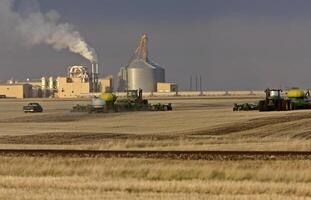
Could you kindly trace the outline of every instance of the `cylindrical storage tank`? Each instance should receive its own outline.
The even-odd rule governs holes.
[[[141,89],[145,92],[151,92],[155,91],[156,84],[155,69],[154,67],[140,59],[134,59],[130,64],[127,69],[127,73],[128,87],[129,90],[136,90],[140,88]]]
[[[156,66],[155,73],[156,79],[156,83],[160,82],[163,83],[165,82],[165,72],[164,68],[160,67],[161,66]]]
[[[303,98],[305,95],[304,91],[300,89],[296,88],[292,88],[294,89],[290,89],[287,93],[287,97],[290,98]]]
[[[42,77],[41,80],[41,85],[42,91],[44,88],[45,90],[47,86],[47,82],[45,77]]]
[[[41,79],[41,83],[42,97],[44,98],[48,96],[47,91],[47,81],[46,77],[42,77]]]
[[[54,89],[54,82],[53,77],[49,77],[49,89],[52,90]]]

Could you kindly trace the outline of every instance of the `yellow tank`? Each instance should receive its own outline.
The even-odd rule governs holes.
[[[114,102],[116,99],[116,95],[115,95],[111,93],[103,93],[100,95],[101,96],[99,97],[107,102]]]
[[[300,89],[296,88],[292,88],[294,89],[290,89],[287,93],[288,98],[303,98],[305,95],[304,91]]]

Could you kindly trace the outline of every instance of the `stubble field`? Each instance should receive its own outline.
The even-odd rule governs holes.
[[[311,111],[307,110],[301,111],[261,113],[257,111],[243,112],[232,112],[232,103],[237,102],[254,102],[259,99],[255,97],[236,98],[232,97],[221,97],[185,98],[178,97],[170,99],[150,100],[154,102],[173,102],[174,112],[136,112],[97,114],[71,113],[70,109],[76,103],[89,103],[83,100],[54,101],[50,100],[37,100],[44,106],[45,112],[41,114],[24,114],[21,107],[29,101],[22,100],[0,100],[0,148],[81,149],[115,149],[122,150],[129,149],[176,150],[301,150],[311,151]],[[284,160],[202,161],[159,159],[91,158],[33,157],[9,157],[1,156],[0,161],[0,199],[146,199],[311,199],[311,160]]]
[[[232,112],[232,103],[237,102],[255,102],[259,98],[238,98],[234,97],[204,98],[183,98],[179,97],[166,100],[150,100],[154,102],[173,102],[174,112],[131,112],[98,114],[76,113],[69,112],[72,106],[78,103],[87,105],[88,101],[57,101],[53,100],[39,101],[44,107],[45,112],[41,114],[23,114],[22,107],[27,101],[15,100],[8,100],[0,101],[0,148],[43,148],[88,149],[138,149],[167,150],[175,149],[182,150],[311,150],[311,110],[305,110],[286,112],[272,112],[264,113],[256,111],[242,112]]]

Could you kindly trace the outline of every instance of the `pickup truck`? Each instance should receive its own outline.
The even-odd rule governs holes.
[[[23,107],[23,111],[26,113],[32,113],[43,112],[43,110],[42,106],[38,103],[29,103],[28,105]]]

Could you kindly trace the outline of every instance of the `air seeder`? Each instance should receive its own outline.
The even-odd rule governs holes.
[[[137,90],[128,90],[125,97],[118,97],[111,93],[104,93],[98,96],[94,96],[92,99],[92,103],[88,105],[77,105],[73,107],[72,112],[88,112],[90,113],[95,112],[99,113],[103,112],[114,112],[137,111],[171,111],[172,107],[171,103],[167,104],[163,104],[159,103],[155,104],[150,104],[147,99],[143,99],[143,94],[141,89]]]
[[[286,111],[298,109],[311,109],[311,102],[310,95],[309,91],[305,92],[302,90],[298,88],[292,88],[289,90],[284,94],[282,94],[282,90],[280,89],[269,89],[269,88],[265,90],[265,95],[266,93],[265,99],[259,101],[258,104],[251,104],[247,103],[243,104],[234,104],[233,111],[248,110],[270,111]]]

